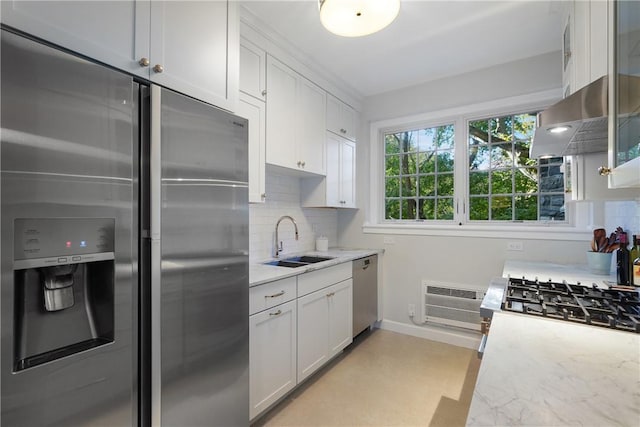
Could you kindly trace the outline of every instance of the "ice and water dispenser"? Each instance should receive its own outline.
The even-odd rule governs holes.
[[[14,223],[14,341],[14,371],[19,371],[95,347],[112,342],[114,338],[114,282],[115,278],[114,245],[115,220],[111,218],[56,218],[52,219],[16,219]]]

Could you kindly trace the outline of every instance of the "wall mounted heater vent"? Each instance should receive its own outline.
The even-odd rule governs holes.
[[[420,305],[422,309],[422,317],[423,322],[435,323],[475,330],[480,330],[480,316],[479,311],[480,305],[484,296],[484,291],[454,284],[436,283],[430,283],[423,280],[422,287],[423,303]]]

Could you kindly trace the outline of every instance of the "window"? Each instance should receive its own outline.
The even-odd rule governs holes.
[[[454,126],[450,124],[442,126],[388,133],[384,134],[385,156],[385,219],[396,220],[453,219],[454,181]]]
[[[531,226],[552,225],[569,226],[565,212],[563,162],[563,157],[544,159],[529,158],[529,152],[536,126],[536,111],[542,110],[541,105],[537,105],[531,110],[512,108],[518,113],[474,115],[473,106],[444,112],[439,116],[416,116],[405,119],[410,125],[403,126],[402,120],[392,120],[372,124],[372,129],[380,138],[372,142],[372,193],[371,204],[374,222],[382,229],[388,224],[405,228],[429,226],[445,229],[467,225],[485,225],[522,224]],[[469,230],[481,230],[470,226]]]
[[[536,113],[499,116],[487,119],[468,121],[468,179],[469,211],[468,220],[473,221],[519,221],[564,220],[564,180],[562,170],[563,157],[540,160],[529,158],[529,150],[536,125]]]

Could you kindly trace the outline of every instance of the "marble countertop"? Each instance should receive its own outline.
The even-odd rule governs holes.
[[[303,252],[307,255],[333,257],[333,259],[317,263],[295,268],[271,266],[263,263],[275,260],[275,258],[264,260],[258,263],[251,263],[249,274],[250,287],[293,276],[320,269],[376,254],[381,254],[385,251],[381,249],[353,249],[331,248],[327,251],[319,251]],[[280,258],[281,259],[302,255],[302,254],[291,253],[287,254],[283,254]]]
[[[521,425],[540,426],[580,425],[585,426],[640,426],[640,334],[504,312],[494,314],[467,421],[467,426]]]
[[[586,265],[565,265],[546,262],[538,262],[515,260],[506,260],[504,264],[503,273],[503,277],[509,276],[516,278],[526,277],[528,279],[533,279],[537,277],[542,281],[552,280],[561,282],[565,280],[570,283],[574,283],[579,282],[584,285],[588,286],[594,283],[600,287],[608,287],[605,282],[615,283],[616,279],[615,275],[599,275],[590,273]]]

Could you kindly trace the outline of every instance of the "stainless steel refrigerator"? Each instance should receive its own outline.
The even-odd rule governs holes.
[[[1,425],[100,425],[231,426],[248,424],[248,248],[247,131],[246,121],[209,105],[3,29],[1,36],[1,133],[0,160],[1,238]]]

